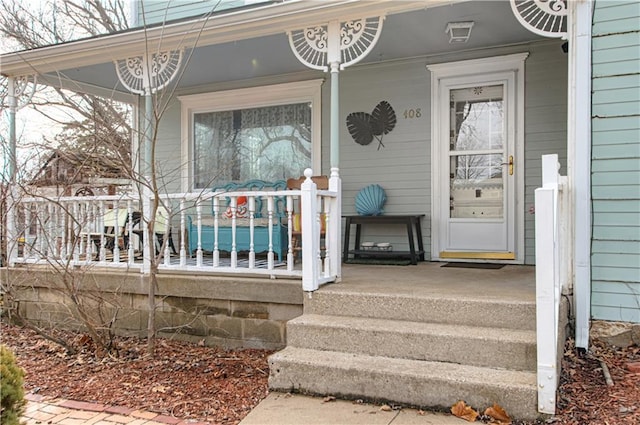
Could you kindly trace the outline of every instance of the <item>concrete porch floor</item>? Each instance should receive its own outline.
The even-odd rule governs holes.
[[[535,302],[535,266],[517,265],[506,265],[500,269],[482,269],[442,267],[445,262],[420,262],[416,265],[397,266],[383,265],[342,264],[342,282],[322,286],[319,291],[326,291],[346,293],[353,292],[369,292],[383,294],[426,296],[441,296],[445,297],[458,296],[465,298],[489,299],[506,301]]]

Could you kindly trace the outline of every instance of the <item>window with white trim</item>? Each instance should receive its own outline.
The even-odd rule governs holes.
[[[320,143],[320,98],[321,80],[309,81],[201,94],[181,97],[183,119],[183,155],[188,157],[189,170],[188,177],[191,188],[200,189],[235,181],[254,179],[273,181],[302,175],[305,168],[311,167],[319,171]]]

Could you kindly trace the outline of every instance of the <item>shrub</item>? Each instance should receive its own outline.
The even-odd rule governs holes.
[[[0,344],[0,423],[4,425],[12,425],[20,423],[20,417],[23,413],[26,402],[24,398],[23,380],[24,372],[16,363],[15,357],[9,349]]]

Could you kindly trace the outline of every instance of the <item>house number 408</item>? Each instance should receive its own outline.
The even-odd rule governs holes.
[[[421,108],[412,109],[414,108],[410,109],[405,109],[404,112],[404,118],[407,119],[420,118],[422,115]]]

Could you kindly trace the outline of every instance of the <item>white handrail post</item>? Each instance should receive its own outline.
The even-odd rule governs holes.
[[[317,256],[319,249],[319,245],[320,229],[317,220],[317,187],[311,178],[313,174],[312,170],[308,168],[303,172],[306,178],[301,187],[300,208],[301,206],[301,226],[302,260],[302,280],[303,290],[309,292],[317,290],[319,286],[318,277],[319,265],[318,267]]]
[[[555,403],[558,378],[558,361],[557,354],[558,340],[559,266],[558,243],[559,239],[558,230],[558,190],[559,186],[558,163],[557,155],[544,155],[542,159],[542,187],[535,190],[535,210],[536,298],[537,365],[538,401],[538,411],[549,414],[555,414]]]

